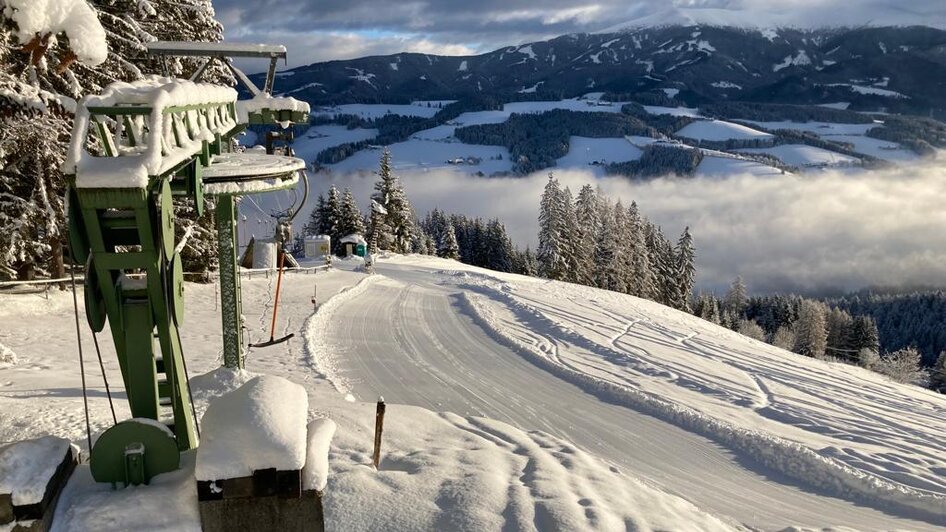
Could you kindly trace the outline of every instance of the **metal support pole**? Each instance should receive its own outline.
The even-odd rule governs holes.
[[[241,296],[236,247],[237,237],[237,229],[235,215],[236,208],[234,198],[228,195],[218,197],[216,208],[216,224],[217,230],[221,311],[223,331],[223,355],[225,368],[244,369]]]

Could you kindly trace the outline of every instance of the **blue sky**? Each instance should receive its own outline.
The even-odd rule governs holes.
[[[492,50],[504,46],[540,40],[568,33],[600,31],[627,24],[636,25],[695,22],[738,25],[811,27],[825,25],[896,25],[919,24],[946,27],[946,0],[644,0],[640,1],[612,0],[474,0],[214,0],[218,18],[225,26],[227,39],[232,41],[278,43],[286,44],[290,49],[289,67],[313,62],[410,51],[452,55],[468,55]]]

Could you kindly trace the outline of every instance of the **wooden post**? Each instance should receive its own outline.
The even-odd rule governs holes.
[[[380,452],[383,427],[383,423],[386,406],[383,397],[379,397],[377,404],[375,434],[373,458],[373,463],[376,469],[379,469],[380,459]]]

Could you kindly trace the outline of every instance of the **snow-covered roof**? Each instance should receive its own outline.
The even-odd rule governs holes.
[[[367,243],[363,236],[359,234],[350,234],[340,239],[340,243],[351,243],[358,244],[367,245]]]
[[[248,57],[272,57],[285,58],[287,51],[286,47],[282,45],[257,44],[245,43],[202,42],[168,41],[157,41],[145,44],[149,52],[154,55],[171,55],[188,56],[192,55],[205,56]]]
[[[264,110],[275,111],[289,111],[301,113],[308,115],[310,112],[310,107],[308,103],[291,97],[279,96],[278,98],[262,92],[251,99],[237,102],[237,112],[240,122],[244,123],[248,122],[249,113],[258,113]]]

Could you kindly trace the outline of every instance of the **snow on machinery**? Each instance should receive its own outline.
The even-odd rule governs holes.
[[[183,317],[183,273],[180,252],[185,242],[175,238],[172,197],[191,198],[198,213],[204,210],[204,195],[215,195],[220,277],[224,360],[227,367],[242,368],[244,351],[238,268],[235,197],[294,188],[304,176],[305,162],[294,157],[251,152],[235,153],[233,138],[251,124],[290,124],[308,119],[308,105],[291,98],[272,98],[270,93],[276,58],[285,57],[285,47],[184,43],[152,43],[152,53],[209,56],[191,79],[196,79],[212,61],[223,60],[256,96],[240,103],[233,88],[178,79],[154,77],[137,82],[112,84],[99,95],[85,98],[79,108],[64,171],[70,177],[69,206],[70,249],[75,261],[86,263],[85,304],[89,328],[98,333],[109,323],[133,417],[106,430],[91,449],[91,471],[96,481],[124,485],[147,483],[153,476],[179,467],[179,452],[196,447],[195,424],[179,330]],[[245,75],[229,63],[228,56],[271,57],[271,73],[264,91],[257,90]],[[87,146],[98,145],[100,156],[89,153]]]

